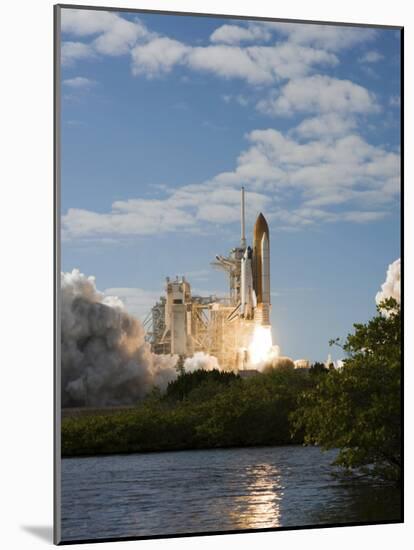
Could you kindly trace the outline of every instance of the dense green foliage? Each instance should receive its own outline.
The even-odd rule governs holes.
[[[341,346],[348,355],[343,368],[339,370],[330,370],[327,375],[319,377],[318,384],[303,394],[300,400],[300,407],[291,416],[297,430],[305,430],[305,442],[318,444],[325,448],[340,448],[336,463],[349,469],[356,469],[386,479],[399,480],[401,475],[401,405],[400,401],[401,361],[401,339],[400,310],[394,300],[389,300],[380,307],[378,314],[366,324],[354,324],[355,332],[347,337],[345,344]],[[384,315],[384,309],[388,314]]]
[[[292,426],[289,420],[290,413],[295,409],[299,394],[316,384],[316,379],[305,371],[288,368],[276,368],[248,379],[242,379],[237,375],[215,371],[199,371],[180,375],[177,380],[170,384],[164,396],[155,391],[142,403],[135,408],[111,414],[68,418],[62,421],[62,452],[63,456],[93,454],[236,446],[288,444],[302,441],[303,436],[299,431],[292,437]]]
[[[174,381],[169,384],[167,388],[165,399],[172,402],[181,401],[188,399],[191,393],[191,400],[205,400],[210,398],[223,389],[231,384],[236,380],[240,379],[234,372],[223,372],[215,369],[211,371],[199,370],[189,373],[182,372],[180,376]]]

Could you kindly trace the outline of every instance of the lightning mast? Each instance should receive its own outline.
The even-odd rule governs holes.
[[[241,245],[240,243],[241,248],[245,249],[246,247],[245,225],[245,192],[244,187],[242,187],[241,192]]]

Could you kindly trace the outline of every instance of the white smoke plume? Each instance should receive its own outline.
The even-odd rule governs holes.
[[[144,330],[142,324],[125,310],[122,301],[115,297],[105,296],[95,288],[95,277],[87,277],[75,268],[71,273],[61,273],[61,356],[62,406],[101,406],[136,403],[140,399],[155,385],[164,390],[169,382],[177,377],[176,365],[178,360],[178,356],[156,355],[151,352],[149,344],[144,341]]]
[[[220,370],[220,366],[216,357],[202,352],[196,352],[193,356],[185,359],[184,364],[184,368],[185,372],[193,372],[197,370],[211,370],[216,369]]]
[[[386,281],[382,284],[381,289],[376,295],[376,300],[377,306],[383,301],[389,298],[394,298],[400,305],[400,298],[401,286],[400,282],[401,274],[401,264],[400,259],[396,259],[393,263],[389,265],[386,276]]]

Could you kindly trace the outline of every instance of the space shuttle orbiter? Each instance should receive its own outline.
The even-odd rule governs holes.
[[[244,188],[242,188],[241,201],[241,247],[245,249],[241,259],[240,280],[240,298],[241,306],[240,310],[241,316],[247,319],[253,319],[259,324],[266,326],[270,325],[270,264],[269,231],[268,225],[265,218],[261,212],[256,219],[253,234],[253,247],[246,246],[245,229],[245,221]]]

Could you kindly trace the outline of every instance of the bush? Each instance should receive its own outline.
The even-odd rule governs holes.
[[[292,414],[292,420],[296,429],[305,432],[305,442],[320,445],[324,448],[340,448],[336,463],[348,469],[361,471],[367,474],[398,482],[401,477],[401,339],[400,310],[394,300],[389,300],[378,308],[378,315],[366,324],[356,324],[354,334],[348,335],[346,342],[342,347],[348,355],[341,370],[331,370],[324,376],[319,378],[319,383],[313,388],[302,395],[299,409]]]

